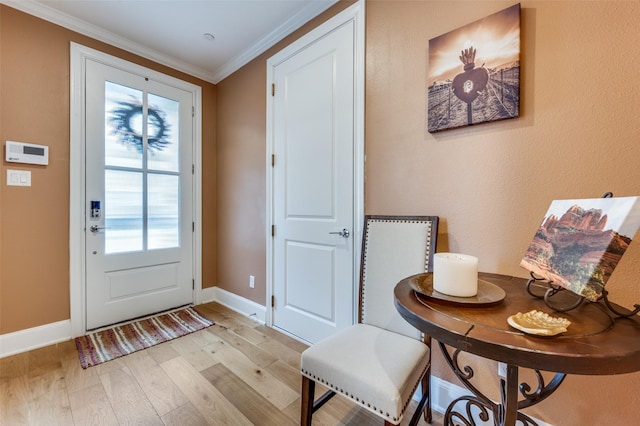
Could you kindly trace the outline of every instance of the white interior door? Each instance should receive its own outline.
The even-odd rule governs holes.
[[[274,155],[273,180],[273,296],[272,311],[273,325],[309,342],[315,342],[353,323],[354,291],[354,222],[355,68],[354,21],[349,21],[312,42],[273,67],[273,151]]]
[[[87,60],[85,104],[86,124],[86,180],[85,185],[86,195],[85,239],[86,255],[86,326],[88,330],[187,304],[193,302],[193,116],[193,93],[91,60]]]

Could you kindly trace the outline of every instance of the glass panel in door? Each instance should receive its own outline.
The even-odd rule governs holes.
[[[180,196],[179,101],[145,92],[107,81],[105,85],[105,209],[105,254],[123,253],[145,250],[173,248],[180,246]]]

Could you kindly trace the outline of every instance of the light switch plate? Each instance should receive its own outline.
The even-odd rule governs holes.
[[[13,170],[7,169],[7,186],[31,186],[31,171],[19,170]]]

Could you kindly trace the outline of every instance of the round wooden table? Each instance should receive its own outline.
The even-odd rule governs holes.
[[[474,395],[457,399],[450,404],[445,414],[445,425],[455,425],[454,420],[467,419],[466,414],[473,405],[483,413],[492,412],[495,425],[515,425],[518,420],[524,425],[537,425],[534,421],[518,410],[534,405],[551,395],[562,382],[566,374],[605,375],[628,373],[640,370],[640,316],[636,315],[629,318],[615,317],[603,304],[587,302],[568,312],[553,312],[542,299],[534,297],[525,290],[527,280],[501,275],[481,273],[478,278],[501,288],[506,294],[503,300],[489,305],[476,305],[453,302],[415,292],[416,281],[425,278],[425,273],[402,279],[394,289],[395,305],[400,315],[412,325],[437,341],[447,362],[455,374]],[[473,372],[471,367],[458,365],[459,352],[470,353],[506,364],[506,377],[501,378],[501,401],[497,404],[485,396],[471,383]],[[525,313],[533,310],[542,311],[554,317],[562,317],[572,321],[566,333],[551,337],[544,337],[526,334],[510,326],[506,318],[519,312]],[[537,385],[518,383],[518,368],[536,369]],[[558,302],[572,303],[574,295],[566,290],[555,296]],[[549,383],[545,383],[540,371],[548,371],[557,373]],[[534,283],[534,294],[543,294],[546,287]],[[455,407],[459,402],[466,403],[464,412],[456,411]],[[446,346],[454,349],[452,354]]]

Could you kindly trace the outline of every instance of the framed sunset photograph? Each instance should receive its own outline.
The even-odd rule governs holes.
[[[556,200],[552,202],[525,255],[521,262],[520,266],[549,281],[592,301],[599,300],[606,283],[640,228],[640,197],[619,197],[588,199]]]
[[[520,3],[452,31],[429,40],[428,59],[428,87],[427,126],[430,133],[486,122],[519,117],[520,100]]]

